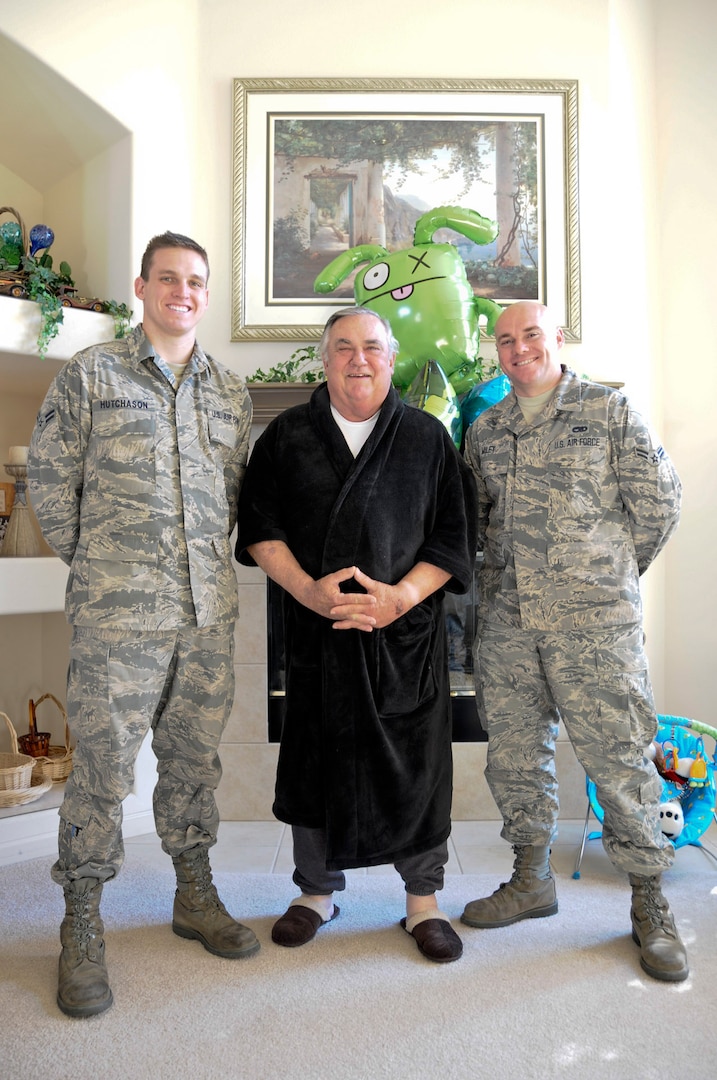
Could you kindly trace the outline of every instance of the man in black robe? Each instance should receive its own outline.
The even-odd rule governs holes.
[[[332,893],[345,888],[344,868],[393,863],[404,881],[407,895],[405,926],[427,958],[443,963],[460,957],[461,941],[437,905],[435,892],[443,887],[452,794],[451,722],[443,591],[462,593],[469,587],[475,559],[475,483],[442,424],[428,413],[403,403],[391,382],[396,348],[388,323],[367,308],[335,311],[326,325],[320,347],[326,380],[305,403],[279,415],[260,437],[250,459],[240,502],[237,560],[258,565],[285,590],[286,710],[279,757],[274,814],[293,826],[295,881],[302,892],[272,929],[273,941],[284,946],[302,945],[338,913]]]

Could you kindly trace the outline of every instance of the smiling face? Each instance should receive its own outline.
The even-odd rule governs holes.
[[[335,408],[348,420],[356,422],[368,419],[379,410],[390,390],[395,356],[391,349],[385,328],[379,319],[368,313],[343,316],[331,326],[325,347],[323,361],[330,399]]]
[[[502,370],[509,379],[517,395],[523,397],[535,397],[546,392],[559,383],[562,373],[558,353],[564,342],[563,330],[552,321],[548,311],[542,304],[524,301],[512,305],[504,311],[496,322],[495,335],[499,362]]]
[[[179,247],[158,248],[154,253],[147,278],[138,277],[135,282],[135,295],[145,304],[142,322],[144,330],[152,344],[157,346],[165,339],[185,339],[193,345],[195,328],[206,310],[208,303],[208,292],[207,285],[208,271],[204,259],[195,251]]]

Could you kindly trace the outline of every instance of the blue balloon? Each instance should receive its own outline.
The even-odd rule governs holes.
[[[466,430],[481,413],[504,398],[509,392],[511,387],[508,378],[502,374],[485,382],[476,384],[460,398],[461,412],[464,430]]]

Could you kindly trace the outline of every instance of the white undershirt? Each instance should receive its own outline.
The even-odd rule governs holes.
[[[524,417],[528,421],[534,420],[555,393],[556,387],[554,387],[542,394],[534,397],[521,397],[516,395],[518,402]]]
[[[176,379],[179,386],[185,374],[189,362],[188,360],[181,363],[170,362],[165,360],[165,362],[172,372]]]
[[[376,424],[379,416],[380,410],[367,420],[356,422],[350,421],[343,417],[332,403],[331,410],[333,417],[343,434],[352,455],[356,457],[370,435]]]

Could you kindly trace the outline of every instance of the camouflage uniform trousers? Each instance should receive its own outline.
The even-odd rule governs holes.
[[[107,881],[118,873],[124,860],[122,800],[132,791],[136,756],[150,726],[158,774],[153,800],[155,823],[164,850],[173,857],[196,845],[214,845],[220,820],[214,795],[222,774],[218,748],[234,699],[234,627],[231,623],[205,629],[189,628],[162,634],[80,627],[73,629],[68,680],[68,722],[77,742],[60,812],[59,857],[52,869],[52,879],[63,886],[70,880],[86,877]]]
[[[663,781],[643,752],[656,734],[657,722],[640,626],[632,625],[599,630],[548,632],[488,626],[481,628],[476,645],[476,676],[483,701],[488,742],[486,779],[504,821],[502,836],[513,845],[549,846],[556,836],[559,806],[555,762],[555,743],[561,718],[579,761],[596,786],[598,800],[604,811],[603,846],[616,868],[627,873],[650,876],[671,866],[675,850],[659,829],[659,807]]]

